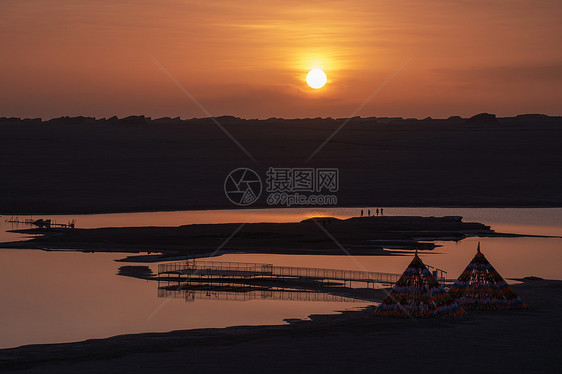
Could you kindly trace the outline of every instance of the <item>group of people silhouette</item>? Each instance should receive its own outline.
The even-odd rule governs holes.
[[[382,217],[384,210],[383,208],[378,208],[375,210],[376,216],[379,216],[379,212]],[[367,209],[367,216],[371,216],[371,210],[369,209]],[[364,209],[361,209],[361,211],[360,216],[363,217],[364,215]]]

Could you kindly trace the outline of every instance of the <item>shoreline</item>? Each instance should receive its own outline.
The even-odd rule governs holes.
[[[282,352],[283,359],[273,372],[329,372],[337,368],[355,371],[371,366],[400,370],[410,370],[420,364],[417,360],[392,360],[402,356],[405,351],[414,357],[423,357],[424,366],[436,370],[453,369],[457,372],[473,372],[484,365],[490,370],[526,371],[530,368],[548,371],[558,367],[559,338],[562,306],[562,281],[517,279],[523,283],[511,286],[530,307],[525,310],[513,310],[469,312],[462,317],[447,319],[396,319],[373,316],[369,308],[359,311],[345,311],[338,314],[322,315],[311,315],[309,320],[286,320],[289,325],[239,326],[211,329],[180,330],[163,333],[149,333],[126,335],[68,343],[28,345],[0,350],[0,368],[18,370],[27,369],[31,372],[67,372],[104,370],[110,373],[133,369],[136,373],[153,372],[159,368],[171,370],[184,367],[187,359],[193,369],[200,368],[222,370],[237,364],[251,353],[253,360],[249,372],[258,372],[269,369],[273,360]],[[479,358],[473,362],[459,363],[458,352]],[[303,359],[312,359],[313,366],[301,366]]]

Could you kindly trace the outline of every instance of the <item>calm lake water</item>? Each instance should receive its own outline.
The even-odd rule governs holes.
[[[269,300],[233,301],[197,300],[190,302],[180,299],[167,299],[157,298],[157,283],[115,275],[122,264],[114,261],[126,256],[116,253],[47,252],[36,250],[0,250],[0,293],[2,300],[0,311],[0,348],[11,347],[25,344],[63,342],[106,337],[119,334],[240,325],[257,325],[282,323],[284,318],[305,318],[308,314],[325,313],[369,305],[365,303],[307,302]],[[456,278],[472,258],[478,241],[489,260],[504,277],[521,277],[533,275],[553,279],[562,279],[562,238],[471,238],[458,242],[436,242],[443,246],[420,255],[426,263],[447,270],[449,278]],[[326,215],[344,218],[358,215],[360,209],[334,208],[330,209],[289,209],[196,211],[57,216],[40,216],[64,223],[74,218],[79,228],[134,226],[173,226],[195,223],[256,222],[288,222]],[[562,236],[562,209],[385,208],[384,215],[418,215],[431,216],[462,215],[465,221],[478,221],[492,226],[495,231],[539,235]],[[216,257],[216,261],[233,261],[271,263],[277,265],[333,268],[359,270],[357,262],[369,271],[401,273],[410,261],[412,256],[363,256],[352,259],[346,256],[315,256],[233,254]],[[14,241],[22,236],[5,231],[17,227],[4,221],[11,217],[1,216],[0,221],[0,241]],[[156,271],[156,264],[146,264]]]

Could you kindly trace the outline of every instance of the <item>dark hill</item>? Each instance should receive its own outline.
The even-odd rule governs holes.
[[[255,169],[265,182],[265,172],[270,167],[327,167],[340,169],[340,187],[336,195],[341,206],[562,206],[562,175],[559,171],[562,160],[562,118],[533,115],[489,120],[479,115],[470,120],[448,119],[354,118],[306,165],[305,161],[345,120],[333,118],[248,120],[231,117],[219,117],[219,122],[260,164],[255,165],[211,119],[182,120],[178,118],[153,119],[142,116],[101,119],[86,117],[65,117],[51,120],[0,118],[0,213],[93,212],[235,207],[227,199],[223,190],[225,177],[234,168],[247,167]],[[254,206],[268,206],[264,193]]]

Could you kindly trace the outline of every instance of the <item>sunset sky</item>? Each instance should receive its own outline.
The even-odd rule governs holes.
[[[0,116],[42,117],[48,118],[66,115],[86,115],[100,117],[131,115],[201,117],[206,116],[170,79],[153,61],[153,56],[214,115],[232,115],[248,118],[350,116],[404,61],[409,61],[357,115],[364,116],[444,117],[489,112],[504,116],[525,113],[562,114],[562,0],[434,1],[395,0],[317,1],[179,1],[3,0],[0,14]],[[313,68],[321,68],[329,76],[326,86],[317,90],[309,88],[305,81],[306,73]]]

